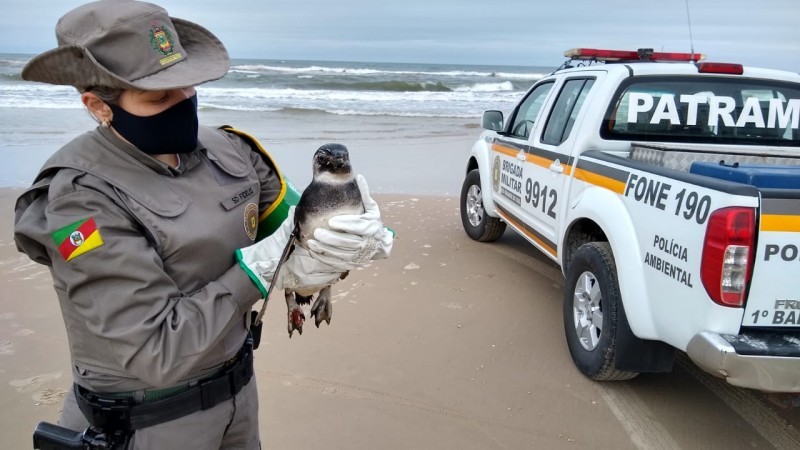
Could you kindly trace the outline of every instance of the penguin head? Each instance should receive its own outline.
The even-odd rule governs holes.
[[[328,174],[340,177],[350,178],[352,175],[352,168],[350,163],[349,154],[347,147],[341,144],[335,143],[330,143],[322,146],[315,152],[313,160],[313,174],[315,179],[322,174]]]

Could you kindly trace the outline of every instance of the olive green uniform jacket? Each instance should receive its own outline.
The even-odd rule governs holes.
[[[50,267],[68,335],[75,382],[95,392],[145,391],[178,385],[210,374],[240,349],[248,332],[247,314],[261,293],[235,261],[234,250],[252,244],[260,215],[276,200],[282,186],[276,169],[235,134],[201,126],[198,150],[180,156],[180,165],[173,169],[118,138],[109,128],[99,127],[69,142],[46,162],[31,188],[19,197],[15,211],[15,238],[18,249],[35,261]]]

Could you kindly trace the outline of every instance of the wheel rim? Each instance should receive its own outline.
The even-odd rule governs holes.
[[[468,220],[473,227],[477,227],[482,223],[484,216],[484,210],[482,202],[482,196],[480,187],[477,185],[471,185],[468,190],[466,200],[466,212]]]
[[[575,286],[573,298],[573,313],[575,330],[579,341],[583,348],[589,351],[593,350],[598,346],[602,333],[603,318],[602,307],[602,297],[599,284],[596,278],[592,273],[587,271],[582,273],[578,278]]]

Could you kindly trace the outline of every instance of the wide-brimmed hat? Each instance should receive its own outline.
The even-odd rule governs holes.
[[[132,0],[102,0],[83,5],[65,14],[56,25],[57,48],[38,55],[29,61],[22,71],[22,79],[60,85],[69,85],[82,89],[99,86],[145,90],[158,90],[188,87],[221,78],[227,73],[230,61],[225,47],[211,32],[192,22],[170,17],[165,9],[153,4]]]

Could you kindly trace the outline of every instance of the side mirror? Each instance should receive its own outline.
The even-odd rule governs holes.
[[[482,127],[485,129],[498,132],[502,131],[504,118],[502,111],[492,110],[488,110],[483,112],[482,119]]]

